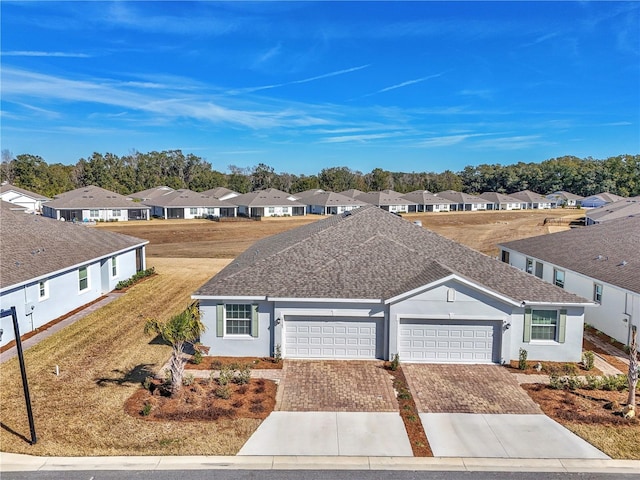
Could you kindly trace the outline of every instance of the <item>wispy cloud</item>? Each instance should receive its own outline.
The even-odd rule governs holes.
[[[420,147],[439,147],[450,146],[458,144],[463,142],[471,138],[480,137],[490,135],[492,134],[465,134],[451,135],[432,137],[419,142],[416,145]]]
[[[252,93],[258,91],[282,87],[285,86],[297,84],[301,84],[316,81],[322,79],[350,73],[370,67],[370,63],[366,65],[362,65],[346,69],[335,71],[320,75],[283,83],[237,89],[230,90],[225,93],[233,95],[244,93]]]
[[[527,47],[534,46],[552,39],[557,37],[560,35],[556,32],[552,32],[538,37],[532,41],[521,45],[521,47],[525,48]]]
[[[386,133],[365,134],[359,135],[348,135],[331,137],[321,140],[321,143],[340,143],[351,142],[364,143],[373,140],[377,140],[401,136],[403,134],[400,132],[388,132]]]
[[[5,51],[0,54],[2,56],[29,57],[49,57],[72,58],[90,58],[92,56],[84,53],[64,52],[57,52],[35,51]]]
[[[550,145],[551,143],[545,140],[539,135],[518,135],[516,136],[500,137],[492,139],[487,139],[476,143],[476,145],[482,148],[489,148],[499,150],[517,150],[530,148],[534,146],[545,145]]]
[[[366,94],[357,98],[363,98],[390,91],[412,85],[423,82],[430,79],[436,78],[442,76],[444,72],[436,74],[427,76],[415,79],[409,80],[387,87],[381,89],[372,93]]]

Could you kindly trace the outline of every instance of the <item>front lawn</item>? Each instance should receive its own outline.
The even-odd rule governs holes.
[[[17,359],[8,360],[0,366],[0,442],[3,451],[48,456],[139,455],[229,455],[236,453],[262,421],[255,418],[221,418],[216,421],[149,421],[125,412],[125,403],[141,386],[147,376],[155,374],[169,358],[171,348],[143,334],[145,320],[150,317],[165,320],[183,310],[190,302],[190,294],[210,277],[226,265],[229,261],[213,259],[158,259],[149,260],[156,268],[157,275],[133,287],[122,297],[26,351],[25,355],[38,441],[34,446],[28,445],[29,430]],[[56,376],[56,365],[61,373]]]

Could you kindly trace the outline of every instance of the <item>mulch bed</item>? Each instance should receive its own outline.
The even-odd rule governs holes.
[[[221,398],[218,391],[220,387],[216,381],[196,381],[188,386],[184,386],[175,396],[169,396],[161,385],[159,381],[155,381],[149,389],[140,388],[125,402],[125,411],[132,416],[151,421],[215,421],[222,418],[232,419],[241,418],[264,419],[274,410],[277,385],[273,381],[262,379],[251,379],[249,383],[244,385],[228,383],[229,398]]]
[[[403,372],[400,365],[395,371],[390,369],[390,362],[386,362],[385,367],[393,378],[393,386],[397,393],[397,399],[399,406],[399,412],[402,419],[415,457],[434,457],[428,441],[424,429],[420,420],[418,411],[413,398],[411,394]]]
[[[544,413],[556,420],[576,423],[621,426],[640,426],[640,419],[636,418],[630,419],[624,419],[620,412],[627,400],[628,392],[579,389],[574,391],[554,389],[546,385],[536,384],[523,384],[522,386],[535,402],[539,404]]]
[[[545,361],[541,362],[535,361],[527,361],[527,368],[524,370],[519,369],[519,362],[516,360],[511,360],[509,365],[504,365],[513,373],[517,373],[531,375],[548,375],[551,373],[556,373],[562,375],[568,375],[572,374],[581,375],[602,375],[601,371],[595,367],[587,371],[581,363],[553,362]],[[542,367],[539,373],[536,367],[539,362]]]
[[[272,357],[233,357],[211,356],[203,356],[201,363],[195,364],[190,361],[185,365],[185,369],[202,370],[219,370],[223,365],[235,369],[239,369],[246,365],[249,365],[251,369],[282,369],[283,361],[276,362]]]

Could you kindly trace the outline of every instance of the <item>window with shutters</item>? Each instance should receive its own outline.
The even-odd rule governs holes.
[[[252,304],[225,304],[225,333],[228,335],[251,335],[252,311]]]
[[[531,315],[531,340],[550,340],[554,341],[557,339],[558,317],[558,312],[555,310],[532,310]]]

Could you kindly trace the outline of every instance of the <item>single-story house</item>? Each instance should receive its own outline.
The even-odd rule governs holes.
[[[114,289],[118,282],[128,279],[137,272],[145,269],[145,240],[100,229],[88,228],[68,222],[60,222],[50,218],[11,211],[5,202],[1,202],[0,219],[2,224],[3,234],[0,244],[0,302],[3,309],[16,308],[21,334],[24,334],[97,299]],[[15,338],[11,317],[1,319],[0,345],[4,345]]]
[[[8,183],[3,183],[0,187],[0,200],[24,207],[27,212],[32,213],[42,213],[42,204],[50,200],[48,197],[17,187]]]
[[[307,213],[311,214],[328,215],[340,214],[353,209],[366,205],[366,203],[360,200],[342,195],[338,193],[323,191],[319,191],[313,194],[304,192],[295,195],[298,201],[307,205]]]
[[[406,199],[401,193],[388,189],[378,192],[372,192],[362,193],[354,198],[367,204],[374,205],[384,210],[396,213],[406,213],[410,211],[410,208],[418,208],[415,202]]]
[[[52,200],[43,205],[43,215],[54,219],[70,221],[89,221],[100,222],[138,220],[148,220],[150,208],[125,196],[104,189],[96,186],[87,186],[58,195]]]
[[[519,200],[524,204],[526,204],[526,209],[551,209],[554,203],[549,199],[535,192],[528,190],[523,190],[523,191],[512,193],[508,195]]]
[[[450,211],[450,206],[453,202],[445,198],[437,196],[426,190],[417,190],[406,194],[402,197],[414,203],[415,205],[409,205],[409,212],[446,212]]]
[[[204,195],[211,196],[219,199],[224,201],[229,200],[240,195],[240,193],[225,187],[217,187],[200,193]]]
[[[258,241],[195,292],[191,298],[198,300],[202,320],[207,328],[200,341],[219,356],[268,356],[280,349],[284,358],[362,359],[389,359],[398,354],[402,362],[503,363],[518,358],[520,348],[527,349],[530,360],[577,361],[581,358],[584,308],[593,303],[374,206],[365,206]]]
[[[321,189],[310,189],[304,191],[293,194],[292,195],[296,200],[300,200],[307,197],[315,195],[319,193],[325,193],[325,190]]]
[[[181,189],[168,192],[160,196],[143,201],[144,204],[151,208],[151,212],[152,216],[166,219],[187,219],[217,217],[235,217],[237,214],[237,207],[231,203],[223,201],[211,196],[206,195],[186,189]]]
[[[567,291],[593,300],[600,307],[587,309],[585,313],[585,322],[623,343],[628,344],[632,325],[640,328],[640,217],[627,217],[592,226],[514,241],[500,245],[503,261],[522,270],[530,272],[548,282],[559,286]]]
[[[585,221],[586,225],[591,225],[601,223],[620,218],[632,216],[640,216],[640,196],[624,199],[592,209],[588,210],[585,217]]]
[[[597,208],[607,204],[619,201],[625,198],[608,192],[602,192],[604,193],[595,194],[587,197],[582,200],[581,204],[582,208]]]
[[[553,206],[558,207],[562,207],[579,208],[584,197],[565,191],[558,191],[550,194],[545,197],[552,201]]]
[[[339,192],[340,194],[353,198],[355,198],[365,193],[365,192],[362,191],[357,189],[350,189],[345,191]]]
[[[520,210],[526,208],[526,203],[516,198],[496,192],[484,192],[479,197],[489,202],[487,205],[487,210]]]
[[[174,189],[170,187],[166,186],[158,186],[145,190],[128,195],[128,199],[129,198],[135,201],[140,201],[140,202],[153,199],[174,191]]]
[[[238,214],[250,217],[298,216],[306,215],[306,205],[296,200],[294,196],[288,193],[274,188],[268,188],[268,189],[256,191],[240,195],[229,200],[232,203],[238,207]]]
[[[446,199],[451,201],[450,210],[453,211],[482,211],[487,210],[488,201],[480,197],[452,190],[448,190],[434,194],[438,197]]]

